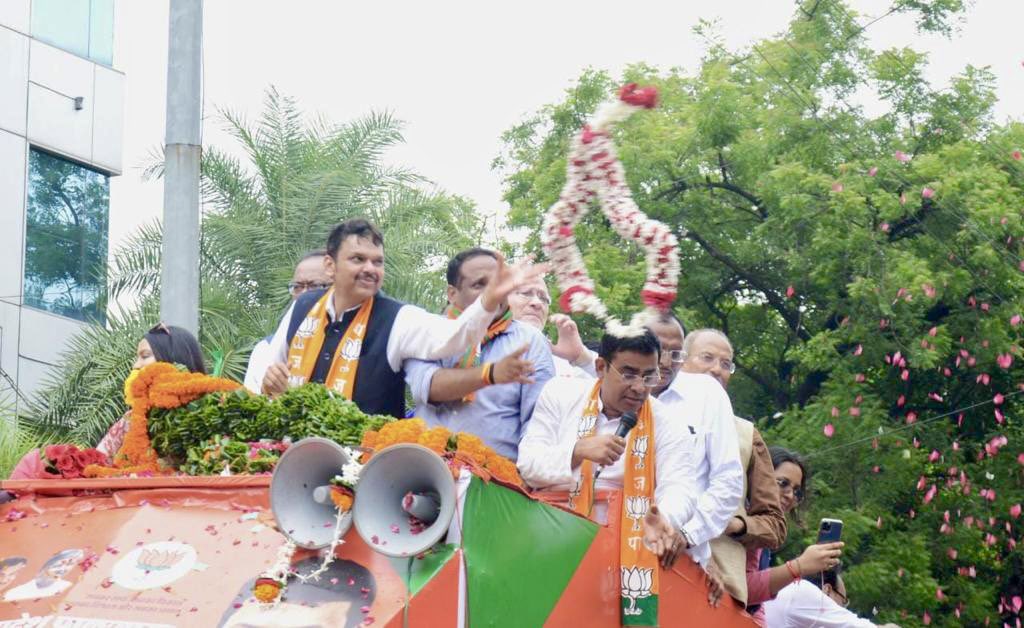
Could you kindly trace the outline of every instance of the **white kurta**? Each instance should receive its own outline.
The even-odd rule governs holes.
[[[775,598],[764,603],[766,625],[775,628],[867,628],[877,626],[870,621],[859,617],[847,609],[839,605],[812,583],[801,580],[788,585],[781,589]]]
[[[481,341],[497,312],[486,311],[479,298],[456,319],[430,313],[417,306],[406,304],[400,308],[393,323],[386,350],[388,362],[394,372],[401,371],[403,361],[407,359],[438,360],[458,355]],[[294,307],[294,302],[282,319],[270,342],[271,362],[287,363],[288,350],[287,331]],[[332,299],[327,305],[327,315],[333,322],[337,317]]]
[[[699,452],[697,460],[695,481],[698,498],[695,515],[682,527],[693,544],[689,551],[694,560],[706,566],[711,554],[709,541],[722,533],[739,506],[744,494],[744,472],[739,457],[739,447],[732,406],[726,393],[720,384],[709,375],[688,373],[679,371],[671,384],[659,397],[665,408],[666,415],[672,422],[681,422],[696,432]]]
[[[579,480],[580,467],[572,468],[572,453],[578,437],[578,425],[596,380],[579,378],[553,378],[543,389],[534,408],[533,419],[528,423],[519,447],[518,468],[525,482],[533,488],[566,491],[571,491]],[[647,450],[656,456],[655,502],[675,528],[679,528],[692,517],[697,494],[694,484],[696,439],[681,422],[668,420],[660,403],[652,398],[655,427],[654,447]],[[596,484],[597,489],[622,490],[625,454],[614,464],[602,469]],[[619,426],[619,418],[610,419],[600,411],[595,428],[595,434],[613,434]]]
[[[265,339],[261,339],[253,348],[250,357],[244,379],[244,386],[253,393],[259,394],[262,390],[262,384],[265,373],[273,361],[271,353],[271,345],[269,340]]]

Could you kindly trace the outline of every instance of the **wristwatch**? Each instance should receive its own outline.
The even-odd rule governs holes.
[[[694,544],[691,540],[684,528],[679,528],[679,532],[683,539],[686,545],[684,549],[688,549],[694,546]]]

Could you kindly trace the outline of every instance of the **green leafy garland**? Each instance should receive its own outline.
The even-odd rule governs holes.
[[[149,420],[150,440],[159,455],[179,465],[190,463],[194,465],[203,458],[209,447],[219,447],[225,437],[236,446],[260,440],[281,441],[288,439],[294,442],[312,436],[328,438],[341,444],[358,445],[364,431],[377,429],[395,419],[391,416],[367,415],[354,404],[319,384],[308,384],[292,389],[273,399],[251,394],[243,389],[228,393],[209,394],[180,408],[152,411]]]

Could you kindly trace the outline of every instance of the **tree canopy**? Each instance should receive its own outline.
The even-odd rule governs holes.
[[[1024,124],[993,121],[994,78],[986,68],[967,67],[944,88],[936,90],[922,79],[927,57],[911,49],[871,50],[861,22],[840,1],[803,2],[785,33],[736,52],[724,49],[706,22],[694,31],[708,43],[706,53],[695,73],[636,64],[617,77],[595,69],[583,73],[563,98],[508,130],[496,166],[505,173],[512,225],[528,230],[527,250],[538,250],[539,221],[563,185],[569,141],[598,105],[626,81],[658,86],[661,105],[622,124],[615,138],[635,199],[648,214],[671,225],[680,239],[682,271],[677,311],[690,328],[707,326],[724,330],[734,342],[739,369],[729,392],[738,414],[756,418],[769,443],[789,446],[807,455],[815,472],[809,517],[832,516],[846,520],[846,579],[857,611],[901,624],[974,625],[1016,617],[1010,601],[1021,590],[1020,511],[1024,457],[1020,452],[1020,334],[1024,182]],[[616,238],[599,212],[591,212],[576,232],[600,297],[620,317],[637,310],[644,269],[639,249]],[[963,3],[902,3],[892,10],[914,12],[921,28],[947,32]],[[872,116],[860,103],[868,92],[881,101],[883,112]],[[790,553],[813,541],[814,525],[804,538],[791,533]],[[599,332],[593,320],[583,327],[591,336]]]

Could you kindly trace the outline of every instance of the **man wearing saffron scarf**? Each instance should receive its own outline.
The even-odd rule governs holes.
[[[512,313],[506,305],[502,304],[479,345],[472,346],[459,356],[433,361],[410,360],[405,363],[406,379],[416,405],[415,414],[432,426],[442,425],[453,432],[463,431],[477,435],[499,454],[515,461],[522,431],[532,415],[536,400],[545,383],[554,375],[550,345],[537,329],[512,319]],[[472,248],[454,255],[447,268],[448,317],[457,317],[478,298],[498,276],[500,260],[495,252],[481,248]]]
[[[358,405],[363,412],[401,417],[405,415],[403,362],[409,358],[438,359],[457,355],[479,342],[507,295],[519,285],[545,272],[545,265],[507,267],[499,262],[497,276],[471,305],[455,320],[428,313],[420,308],[396,301],[379,292],[384,276],[383,236],[376,227],[364,219],[350,219],[332,229],[327,242],[327,270],[333,277],[332,289],[306,292],[295,301],[282,320],[271,342],[275,362],[267,369],[262,386],[263,394],[274,395],[307,382],[320,382]]]
[[[696,471],[697,437],[689,427],[705,413],[732,412],[727,396],[714,382],[692,398],[688,414],[668,417],[663,406],[648,392],[659,383],[660,344],[647,328],[630,338],[604,334],[595,366],[600,379],[560,378],[548,383],[537,401],[533,417],[521,441],[518,468],[527,485],[542,491],[568,491],[570,508],[599,521],[620,517],[620,569],[623,586],[622,621],[624,625],[657,625],[658,566],[668,567],[689,544],[680,530],[693,515],[698,496],[693,480]],[[622,490],[621,513],[600,512],[605,503],[595,504],[594,493],[600,490]],[[625,413],[635,413],[638,423],[623,439],[615,434]]]

